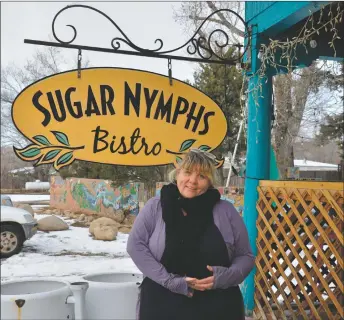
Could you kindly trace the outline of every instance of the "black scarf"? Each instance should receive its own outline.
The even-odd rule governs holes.
[[[208,189],[203,195],[188,199],[182,197],[176,185],[170,184],[162,187],[161,194],[162,216],[166,226],[166,235],[165,250],[161,261],[168,272],[184,276],[201,278],[211,275],[202,259],[200,248],[203,235],[207,229],[213,223],[213,207],[220,199],[220,194],[218,190],[214,189]],[[188,213],[185,217],[181,209]]]

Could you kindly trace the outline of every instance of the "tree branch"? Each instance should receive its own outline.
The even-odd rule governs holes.
[[[219,12],[217,14],[221,20],[223,25],[227,27],[231,32],[241,37],[243,37],[245,36],[245,32],[237,28],[233,25],[224,17],[223,13]],[[210,1],[207,1],[208,6],[212,11],[213,12],[217,11],[218,9],[214,3]]]
[[[220,20],[213,18],[212,18],[202,17],[195,15],[189,15],[189,18],[194,20],[197,21],[202,21],[206,20],[206,19],[208,20],[206,21],[214,22],[227,27],[226,24],[225,24]]]

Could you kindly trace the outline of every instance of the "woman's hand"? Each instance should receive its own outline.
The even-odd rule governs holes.
[[[197,280],[196,278],[186,277],[185,279],[189,288],[194,289],[193,286],[196,280]],[[193,295],[193,290],[188,290],[188,294],[187,295],[188,297],[192,297]]]
[[[189,287],[195,290],[203,291],[212,289],[214,284],[214,276],[212,276],[202,279],[189,278],[189,277],[186,278],[186,282],[187,282]],[[213,270],[211,266],[207,266],[207,269],[212,272],[213,272]]]

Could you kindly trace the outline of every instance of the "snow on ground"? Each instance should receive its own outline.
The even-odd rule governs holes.
[[[50,195],[39,195],[31,194],[33,195],[27,194],[5,194],[11,198],[12,202],[23,201],[37,201],[46,200],[50,200]]]
[[[70,230],[49,232],[43,232],[39,231],[30,239],[25,242],[22,251],[18,254],[6,259],[1,259],[1,281],[16,280],[28,277],[58,277],[68,281],[77,281],[84,275],[92,273],[109,272],[121,272],[140,273],[129,256],[126,251],[126,247],[128,235],[119,232],[116,241],[107,241],[93,240],[89,233],[88,228],[83,228],[70,226]],[[59,217],[71,225],[75,220],[63,217]],[[32,200],[41,200],[42,195],[32,195]],[[49,215],[35,214],[37,220]],[[18,195],[22,202],[23,196],[24,195]],[[45,200],[49,200],[49,196],[44,196]],[[33,206],[34,209],[38,206]]]
[[[49,207],[49,205],[31,205],[31,206],[35,212],[36,209],[44,208],[45,207]]]
[[[113,241],[104,241],[94,240],[89,234],[88,228],[75,227],[71,226],[69,230],[61,231],[43,232],[39,231],[35,236],[30,239],[25,243],[27,247],[31,247],[37,252],[50,254],[51,253],[55,253],[72,252],[78,254],[86,253],[95,254],[100,254],[111,257],[122,257],[126,255],[126,246],[128,235],[120,233],[118,233],[117,240]],[[69,224],[73,223],[75,220],[65,218],[60,216],[59,218],[61,218]],[[35,215],[35,219],[39,220],[49,215],[41,215]]]

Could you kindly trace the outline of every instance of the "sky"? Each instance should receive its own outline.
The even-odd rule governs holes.
[[[157,46],[153,43],[158,37],[163,40],[165,49],[171,49],[179,46],[187,41],[191,35],[185,32],[184,26],[174,20],[173,13],[182,4],[177,2],[85,2],[83,4],[94,7],[102,11],[112,18],[130,39],[139,46],[153,49]],[[55,14],[67,5],[80,4],[76,2],[1,2],[1,66],[3,67],[11,63],[21,66],[27,59],[31,58],[35,51],[45,47],[29,44],[24,44],[24,39],[30,39],[57,42],[53,37],[51,25]],[[63,12],[56,21],[56,34],[62,41],[70,41],[73,35],[72,29],[65,26],[69,24],[74,25],[78,33],[77,37],[73,43],[83,45],[111,48],[111,39],[121,35],[112,23],[98,13],[85,8],[72,8]],[[167,60],[122,55],[116,54],[92,52],[83,52],[83,59],[88,59],[93,67],[120,67],[146,70],[167,75]],[[172,61],[172,76],[181,80],[193,80],[193,73],[197,67],[196,63]],[[62,49],[63,56],[70,62],[72,70],[76,67],[77,50],[67,49]],[[120,49],[131,50],[123,45]]]

